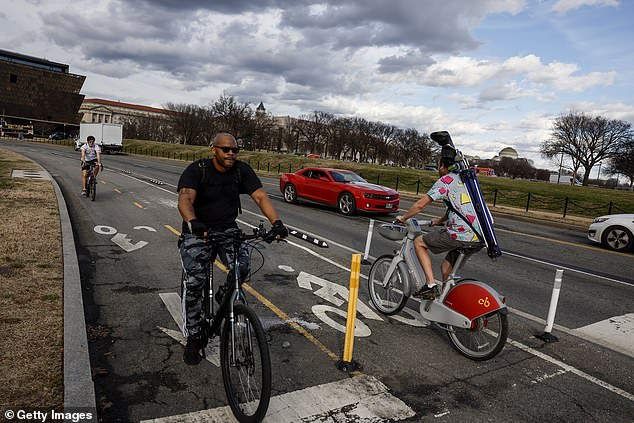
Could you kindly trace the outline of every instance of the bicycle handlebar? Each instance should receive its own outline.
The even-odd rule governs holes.
[[[206,237],[197,237],[200,238],[206,239],[204,243],[234,243],[239,244],[246,241],[257,239],[261,239],[268,243],[272,243],[276,238],[277,234],[274,233],[272,229],[267,231],[262,223],[257,227],[253,229],[253,234],[248,234],[237,228],[231,229],[227,231],[208,231]]]

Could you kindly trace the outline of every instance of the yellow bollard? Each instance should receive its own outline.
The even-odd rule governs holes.
[[[358,364],[352,361],[352,355],[356,322],[357,301],[358,297],[361,258],[361,254],[353,254],[352,258],[350,278],[350,284],[347,317],[343,359],[338,363],[338,367],[344,371],[353,371],[358,369]]]

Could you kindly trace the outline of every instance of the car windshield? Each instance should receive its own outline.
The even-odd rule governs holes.
[[[330,173],[333,178],[335,182],[341,182],[345,183],[354,182],[368,182],[360,176],[352,172],[330,171]]]

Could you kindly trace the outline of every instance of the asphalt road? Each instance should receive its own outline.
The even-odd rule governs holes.
[[[417,421],[569,421],[630,422],[634,413],[634,253],[614,253],[591,244],[585,237],[585,229],[560,228],[498,216],[495,224],[505,254],[493,263],[484,253],[472,257],[462,275],[478,278],[506,296],[511,309],[509,343],[497,357],[485,363],[469,361],[453,350],[444,333],[435,327],[422,328],[415,315],[419,304],[412,300],[398,318],[388,318],[371,311],[365,284],[369,266],[362,266],[357,325],[370,334],[356,337],[353,356],[365,375],[388,389],[378,404],[388,404],[387,396],[407,410],[384,415],[386,420]],[[60,146],[0,141],[0,145],[30,157],[45,167],[62,187],[74,227],[83,286],[91,359],[101,421],[140,421],[199,412],[226,406],[220,369],[208,361],[191,368],[182,362],[182,345],[177,341],[178,326],[169,309],[179,291],[180,266],[174,230],[181,230],[174,189],[185,162],[120,155],[103,157],[106,168],[100,175],[96,202],[80,197],[79,154]],[[309,390],[349,382],[349,376],[334,367],[343,350],[351,253],[364,252],[370,218],[386,219],[367,215],[346,217],[324,206],[285,204],[274,179],[262,180],[285,224],[328,240],[330,248],[320,249],[293,238],[289,244],[263,245],[264,265],[250,285],[259,295],[250,301],[265,323],[273,360],[273,395],[303,404],[310,401]],[[565,269],[553,333],[560,341],[547,345],[532,335],[543,330],[557,268]],[[353,406],[337,403],[333,394],[322,398],[318,417],[308,421],[351,421],[358,417]],[[243,197],[242,226],[256,225],[264,218],[249,197]],[[374,235],[369,258],[390,252],[399,245]],[[288,319],[300,323],[310,336],[306,336],[284,322]],[[174,421],[194,421],[194,415]],[[412,203],[403,201],[401,209]]]

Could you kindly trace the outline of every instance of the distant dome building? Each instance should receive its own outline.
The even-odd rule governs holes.
[[[514,148],[510,147],[506,147],[499,152],[498,157],[500,158],[504,157],[508,157],[512,159],[517,159],[518,157],[518,153]]]

